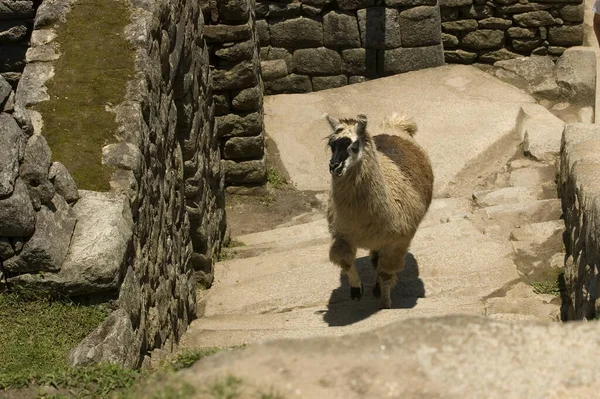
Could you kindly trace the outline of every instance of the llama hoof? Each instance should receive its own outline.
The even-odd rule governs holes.
[[[363,287],[361,283],[361,287],[351,287],[350,293],[351,297],[352,300],[357,299],[359,302],[363,294]]]
[[[376,283],[374,287],[373,288],[373,293],[374,297],[379,298],[381,297],[381,288],[379,284],[380,283]]]

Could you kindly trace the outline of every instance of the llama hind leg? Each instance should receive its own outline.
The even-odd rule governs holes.
[[[357,249],[356,246],[341,238],[335,238],[332,243],[329,254],[330,260],[341,267],[343,271],[347,274],[351,288],[350,295],[352,300],[356,299],[360,300],[363,293],[363,286],[354,263]]]
[[[379,255],[378,251],[371,250],[369,254],[370,259],[374,269],[375,269],[375,282],[373,288],[373,294],[376,298],[380,298],[381,296],[381,287],[377,273],[379,257]]]
[[[381,290],[380,309],[390,309],[392,304],[391,299],[391,289],[395,286],[397,279],[397,273],[403,270],[404,268],[405,257],[407,253],[407,248],[401,247],[396,247],[392,248],[386,248],[379,252],[379,257],[377,275],[379,285],[380,283]]]

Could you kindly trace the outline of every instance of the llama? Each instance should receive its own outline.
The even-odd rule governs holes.
[[[428,156],[413,138],[417,130],[416,122],[393,113],[383,124],[384,131],[395,130],[399,135],[383,134],[372,136],[367,132],[367,117],[359,114],[357,119],[339,119],[326,115],[333,131],[330,135],[328,144],[332,152],[329,168],[332,177],[327,216],[332,241],[329,253],[330,260],[342,268],[349,278],[351,299],[360,300],[363,294],[363,286],[354,264],[357,248],[370,249],[370,258],[377,275],[373,291],[374,297],[380,297],[380,308],[391,309],[391,290],[396,283],[397,272],[402,271],[410,243],[427,211],[432,200],[433,184],[433,172]]]

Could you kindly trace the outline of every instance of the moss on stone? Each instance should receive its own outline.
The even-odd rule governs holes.
[[[126,91],[126,84],[134,76],[134,49],[124,36],[124,29],[130,22],[130,10],[123,0],[77,0],[64,23],[57,27],[57,40],[60,46],[61,57],[55,62],[55,76],[47,83],[50,100],[35,107],[43,116],[43,133],[53,153],[54,160],[62,162],[73,176],[79,189],[102,191],[110,189],[111,168],[102,164],[102,146],[115,141],[114,137],[117,127],[114,114],[107,109],[123,101]]]

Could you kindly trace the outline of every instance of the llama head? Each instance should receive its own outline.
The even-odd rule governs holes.
[[[366,131],[367,117],[363,115],[358,115],[356,119],[337,119],[329,115],[325,115],[332,129],[332,133],[328,137],[328,144],[332,152],[332,156],[329,163],[330,174],[335,177],[342,177],[362,160],[365,142],[368,135]]]

